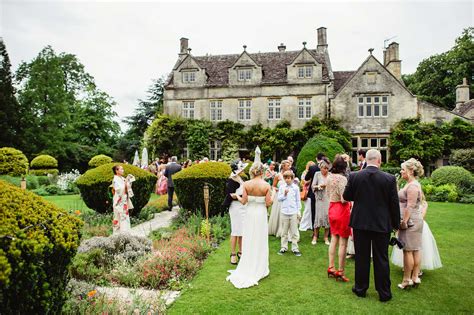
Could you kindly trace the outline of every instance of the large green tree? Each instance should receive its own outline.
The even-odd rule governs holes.
[[[153,80],[152,84],[147,91],[147,96],[145,100],[139,99],[137,107],[132,115],[127,117],[123,120],[128,126],[127,130],[120,139],[117,145],[116,157],[118,160],[129,159],[132,157],[135,151],[140,149],[145,132],[157,116],[163,112],[163,98],[165,78],[160,78],[156,80]]]
[[[114,101],[104,92],[99,90],[95,84],[93,77],[85,71],[84,66],[75,55],[64,53],[57,54],[51,46],[47,46],[31,62],[23,62],[17,70],[16,77],[19,88],[18,96],[20,104],[20,112],[22,125],[19,145],[23,152],[31,157],[40,153],[46,153],[54,156],[58,159],[60,168],[66,170],[73,168],[85,169],[92,155],[99,153],[112,154],[111,148],[120,129],[114,119],[117,115],[113,110]]]
[[[456,99],[455,92],[456,85],[462,84],[464,77],[470,81],[473,79],[474,67],[474,42],[473,38],[474,34],[474,27],[469,27],[462,32],[461,36],[456,39],[454,47],[448,51],[443,53],[434,55],[422,61],[418,66],[415,73],[403,76],[404,81],[409,90],[413,92],[419,98],[443,107],[450,110],[454,108]],[[473,94],[474,88],[471,81],[469,93]]]
[[[9,57],[3,38],[0,37],[0,116],[0,147],[17,147],[18,135],[18,131],[20,128],[19,113],[19,105],[15,95],[15,91],[13,85],[13,77],[11,71],[11,65]]]

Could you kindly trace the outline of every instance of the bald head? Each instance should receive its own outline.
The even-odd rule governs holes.
[[[380,167],[381,163],[381,154],[378,150],[374,149],[371,149],[366,152],[366,159],[368,167],[369,165],[373,166]]]

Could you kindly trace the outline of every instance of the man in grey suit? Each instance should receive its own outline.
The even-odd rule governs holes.
[[[166,166],[164,174],[167,178],[167,186],[168,202],[168,206],[170,210],[172,209],[172,205],[174,190],[174,184],[172,179],[172,175],[180,171],[181,171],[181,167],[182,166],[177,163],[177,159],[176,155],[171,157],[171,162]]]

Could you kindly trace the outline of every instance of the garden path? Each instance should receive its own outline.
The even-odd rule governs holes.
[[[162,228],[170,226],[173,218],[178,214],[179,206],[174,206],[171,211],[164,211],[157,213],[153,219],[140,224],[132,228],[131,234],[137,236],[146,237],[153,231]]]

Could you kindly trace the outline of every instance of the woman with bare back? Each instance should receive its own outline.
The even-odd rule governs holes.
[[[269,257],[268,236],[267,207],[271,205],[271,186],[262,178],[264,171],[264,167],[260,160],[260,150],[257,146],[255,160],[250,170],[252,179],[244,183],[242,196],[235,196],[243,204],[247,204],[247,210],[244,218],[242,238],[242,255],[237,267],[227,278],[236,288],[247,288],[258,284],[259,280],[265,277],[269,274]]]

